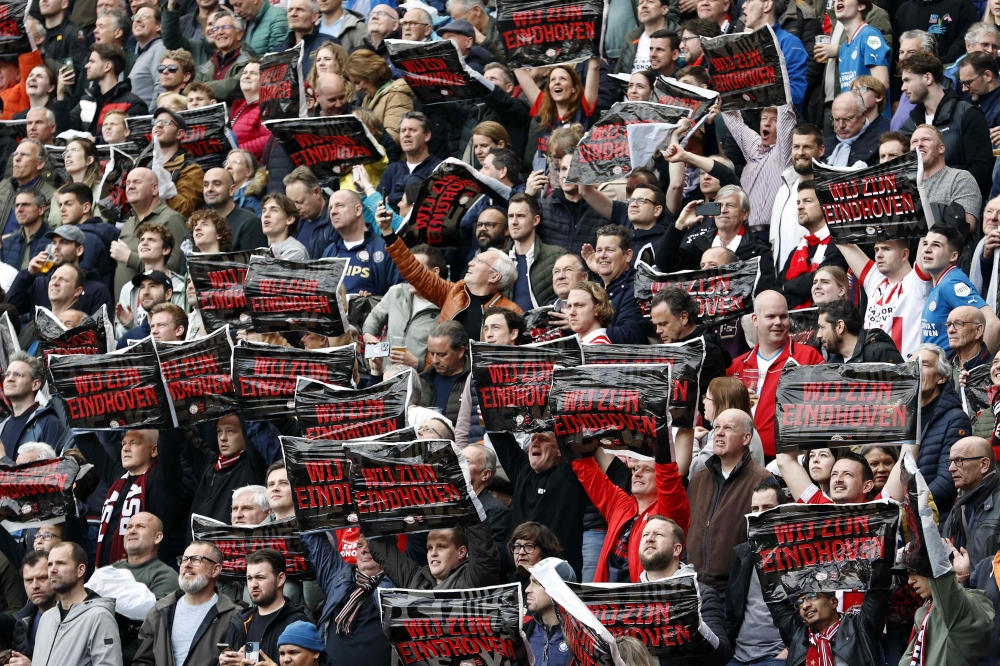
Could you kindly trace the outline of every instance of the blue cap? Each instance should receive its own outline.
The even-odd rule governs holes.
[[[304,621],[297,621],[288,625],[281,634],[276,645],[295,645],[304,649],[317,652],[321,652],[325,650],[325,646],[316,627],[311,623]]]

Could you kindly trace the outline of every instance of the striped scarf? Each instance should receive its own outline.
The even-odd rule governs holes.
[[[238,463],[242,457],[245,451],[245,450],[233,456],[229,457],[223,456],[220,454],[215,464],[215,471],[217,472],[230,467]]]
[[[110,486],[103,508],[99,534],[97,540],[96,562],[98,567],[117,562],[127,557],[124,547],[124,534],[131,516],[147,510],[146,501],[146,487],[149,474],[156,466],[156,462],[143,474],[133,477],[127,472]],[[118,524],[112,527],[111,522],[116,504],[120,506]],[[127,490],[127,497],[122,496]]]
[[[356,617],[366,596],[370,595],[374,591],[385,576],[385,572],[380,572],[374,577],[368,576],[355,568],[355,580],[356,588],[347,600],[335,619],[338,634],[345,635],[351,635],[355,627]]]
[[[835,666],[835,662],[831,645],[831,642],[839,628],[840,622],[839,620],[823,631],[819,632],[809,631],[809,648],[807,654],[806,663],[811,665],[820,666]]]

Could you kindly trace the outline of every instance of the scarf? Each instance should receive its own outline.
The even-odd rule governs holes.
[[[831,645],[831,641],[839,629],[840,619],[824,631],[820,632],[809,631],[809,647],[806,659],[806,663],[810,665],[821,666],[835,666],[835,662]]]
[[[97,539],[96,562],[98,567],[117,562],[127,557],[124,547],[124,534],[131,516],[147,510],[146,501],[146,488],[149,475],[156,465],[155,461],[152,466],[143,474],[133,477],[127,472],[111,485],[103,506],[99,534]],[[117,527],[107,540],[109,528],[116,513],[119,515]]]
[[[832,238],[828,227],[824,226],[817,234],[808,234],[801,240],[797,249],[793,252],[785,280],[791,280],[817,270],[823,259]],[[810,248],[816,248],[813,259],[809,259]]]
[[[234,456],[226,457],[220,454],[215,464],[215,471],[218,472],[233,466],[239,462],[245,452],[245,449]]]
[[[928,607],[919,629],[913,628],[916,634],[911,653],[910,666],[922,666],[924,662],[924,645],[928,620],[932,607],[929,603]]]
[[[384,570],[373,577],[368,576],[355,568],[355,589],[347,600],[335,619],[337,633],[343,635],[351,635],[354,630],[357,615],[365,598],[374,591],[385,576]]]
[[[739,247],[742,241],[746,228],[744,224],[726,247],[735,253]],[[717,233],[712,243],[712,247],[723,247],[723,243],[721,238]]]
[[[830,166],[845,167],[850,166],[849,160],[852,146],[856,140],[862,136],[869,125],[871,121],[866,120],[862,130],[856,135],[847,139],[840,139],[838,136],[838,142],[827,162]]]

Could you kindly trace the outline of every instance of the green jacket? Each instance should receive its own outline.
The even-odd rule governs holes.
[[[261,8],[256,18],[252,22],[248,22],[244,36],[243,44],[248,46],[257,54],[262,57],[268,53],[275,52],[289,34],[287,19],[287,13],[283,9],[270,4],[269,0],[264,0]]]
[[[223,78],[217,82],[214,78],[216,67],[212,59],[214,52],[204,40],[186,38],[180,27],[181,11],[170,11],[164,6],[162,17],[162,40],[167,49],[183,49],[192,54],[196,64],[195,81],[203,82],[212,87],[219,101],[230,102],[244,98],[239,85],[239,78],[251,54],[256,56],[257,52],[247,53],[248,42],[245,38],[235,63],[227,71]]]
[[[536,233],[532,252],[528,264],[529,287],[534,307],[539,307],[551,304],[557,298],[552,285],[552,270],[557,259],[566,253],[566,249],[560,246],[544,244]],[[516,261],[516,252],[512,244],[508,255]],[[510,298],[513,292],[507,292],[506,296]]]
[[[931,578],[932,602],[923,644],[924,654],[923,663],[936,666],[964,666],[977,663],[978,659],[989,647],[993,630],[994,610],[992,604],[981,590],[967,590],[958,584],[954,570],[938,578]],[[926,604],[914,613],[914,627],[918,632],[930,605]],[[915,640],[916,632],[899,663],[909,665]]]

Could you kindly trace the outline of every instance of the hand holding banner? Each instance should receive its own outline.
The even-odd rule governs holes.
[[[527,332],[531,339],[532,343],[546,342],[572,336],[571,332],[553,324],[548,314],[555,311],[554,306],[542,306],[524,313]]]
[[[187,256],[189,271],[196,293],[199,309],[208,332],[212,332],[228,325],[241,330],[250,328],[250,323],[243,283],[247,272],[251,256],[270,254],[269,248],[250,251],[215,253],[202,253],[194,252]]]
[[[243,282],[249,313],[241,316],[252,320],[253,330],[258,333],[304,331],[332,337],[342,336],[348,329],[346,318],[346,297],[342,285],[349,260],[341,258],[330,258],[305,261],[290,261],[267,256],[252,256]]]
[[[576,62],[583,60],[602,57],[608,6],[606,0],[498,0],[496,18],[497,26],[507,57],[509,68],[541,67]]]
[[[821,344],[817,337],[818,321],[819,316],[817,307],[797,309],[789,311],[789,336],[792,341],[798,344],[811,346],[819,350],[821,349]]]
[[[349,174],[353,166],[381,162],[385,157],[385,150],[360,119],[352,115],[327,117],[268,119],[263,124],[282,145],[294,166],[308,166],[320,182],[321,187],[336,187],[340,177]]]
[[[295,388],[294,398],[295,410],[301,431],[308,439],[323,439],[346,440],[382,435],[405,427],[405,419],[413,378],[413,372],[403,372],[370,387],[354,390],[331,385],[323,382],[300,377]]]
[[[451,247],[461,245],[460,223],[462,218],[473,206],[481,195],[495,201],[506,201],[511,195],[511,188],[496,180],[477,171],[464,162],[449,157],[436,167],[430,177],[423,182],[411,213],[411,219],[420,241],[430,245]]]
[[[30,1],[14,0],[0,2],[0,55],[7,56],[15,56],[31,52],[33,47],[28,37],[28,31],[25,20],[28,14]]]
[[[746,261],[699,271],[683,271],[667,274],[661,273],[644,262],[639,262],[636,267],[635,296],[644,315],[648,318],[650,311],[650,301],[657,292],[671,287],[680,289],[692,295],[699,305],[699,317],[702,325],[709,328],[753,312],[753,300],[760,274],[759,267],[760,257],[754,257]]]
[[[455,44],[449,40],[430,42],[419,42],[391,39],[385,39],[385,43],[392,63],[402,74],[410,88],[423,105],[469,100],[481,100],[489,93],[488,89],[470,74],[471,70],[462,58]]]
[[[178,112],[187,124],[187,129],[180,133],[180,149],[188,153],[192,160],[206,171],[212,168],[222,167],[228,153],[233,147],[226,132],[228,117],[228,111],[224,101],[207,106]],[[139,153],[152,143],[153,115],[128,117],[125,122],[129,130],[129,138]]]
[[[238,412],[238,403],[233,386],[232,369],[233,350],[227,326],[205,337],[185,342],[168,342],[156,343],[162,374],[180,426],[192,425]]]
[[[305,42],[300,40],[298,44],[285,51],[265,54],[260,61],[260,81],[259,104],[261,119],[306,117],[308,113],[304,85],[305,74],[302,65]]]
[[[757,109],[780,106],[791,103],[791,95],[784,57],[771,26],[767,25],[753,32],[724,35],[713,38],[700,37],[706,63],[714,89],[720,93],[722,100],[721,111]]]
[[[305,549],[301,543],[297,524],[294,518],[256,526],[231,525],[195,513],[190,517],[194,540],[208,541],[216,545],[223,554],[221,577],[245,582],[246,570],[246,555],[264,548],[275,549],[282,553],[286,561],[285,573],[289,579],[314,579],[315,575]]]
[[[106,305],[102,305],[100,310],[92,316],[86,318],[77,326],[72,329],[67,329],[51,310],[36,305],[35,319],[36,335],[39,341],[39,356],[46,360],[51,354],[83,354],[87,355],[104,354],[111,351],[114,338],[112,326],[107,316]]]
[[[106,221],[113,224],[122,223],[132,214],[131,204],[129,204],[125,195],[125,181],[127,173],[136,167],[136,158],[131,157],[123,151],[112,146],[110,150],[110,158],[105,165],[99,190],[101,194],[96,206]]]
[[[79,463],[72,457],[61,457],[56,459],[40,460],[18,465],[0,464],[0,517],[6,530],[11,531],[62,522],[68,517],[76,517],[77,509],[73,487],[79,473]]]

